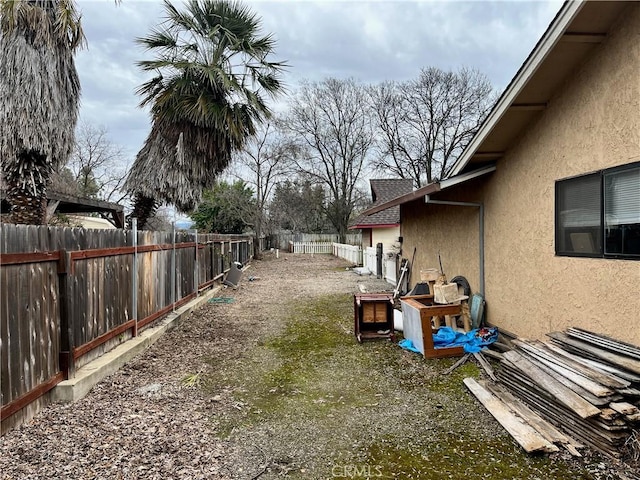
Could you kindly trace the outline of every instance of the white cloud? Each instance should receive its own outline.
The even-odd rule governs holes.
[[[284,81],[292,90],[301,79],[320,80],[325,77],[354,77],[369,84],[391,78],[401,80],[415,77],[422,67],[435,66],[445,69],[456,69],[462,66],[474,67],[487,74],[496,87],[504,88],[533,47],[561,5],[560,0],[544,2],[362,1],[277,1],[255,0],[247,3],[263,19],[264,33],[273,33],[278,41],[276,59],[287,60],[290,65]],[[113,137],[133,155],[139,150],[149,129],[148,113],[137,107],[139,100],[134,91],[147,77],[134,64],[148,55],[133,41],[161,22],[163,4],[158,0],[127,0],[116,6],[113,0],[80,0],[89,48],[77,55],[77,65],[83,88],[81,115],[86,121],[107,126]]]

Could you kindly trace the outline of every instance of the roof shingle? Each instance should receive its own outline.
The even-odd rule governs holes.
[[[413,181],[410,179],[371,179],[370,183],[373,202],[371,206],[379,204],[385,203],[399,196],[409,193],[413,190]],[[400,223],[400,208],[396,206],[370,215],[357,217],[350,226],[350,228],[372,228],[386,226],[396,225]]]

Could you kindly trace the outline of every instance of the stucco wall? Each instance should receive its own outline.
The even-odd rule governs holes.
[[[397,239],[400,235],[400,226],[395,226],[397,227],[379,228],[372,229],[372,246],[375,247],[379,243],[383,243],[383,251],[387,251],[391,249],[391,245],[396,242]]]
[[[483,200],[485,207],[485,246],[487,314],[490,322],[525,337],[542,338],[546,332],[579,326],[640,345],[640,261],[557,257],[554,250],[554,186],[556,180],[640,160],[640,2],[629,6],[619,23],[588,60],[551,100],[548,107],[497,165],[497,170],[479,186],[466,185],[464,194],[452,190],[448,195],[456,199]],[[477,221],[477,213],[466,208],[426,206],[415,203],[403,206],[402,229],[406,248],[418,244],[417,268],[437,265],[436,249],[441,249],[446,275],[464,274],[477,289]],[[405,247],[404,256],[411,255]]]
[[[411,259],[415,247],[416,252],[414,266],[411,272],[411,287],[420,281],[420,269],[439,268],[439,253],[445,275],[450,279],[458,275],[466,276],[473,290],[477,291],[479,287],[479,270],[478,209],[470,207],[457,207],[434,205],[426,206],[421,200],[406,205],[401,208],[403,244],[402,257]]]

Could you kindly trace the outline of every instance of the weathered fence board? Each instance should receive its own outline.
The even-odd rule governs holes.
[[[7,265],[0,269],[1,300],[0,345],[1,355],[2,395],[3,405],[12,399],[20,397],[58,373],[58,355],[59,351],[57,285],[57,261],[29,264]]]
[[[198,294],[198,290],[212,284],[215,279],[220,279],[234,260],[246,264],[253,255],[253,244],[249,237],[217,235],[198,235],[194,232],[137,232],[135,248],[133,231],[115,230],[90,230],[41,226],[21,226],[0,224],[0,355],[2,430],[16,423],[15,418],[8,418],[20,411],[35,413],[28,403],[40,404],[39,397],[47,392],[66,375],[72,375],[75,370],[136,334],[138,328],[143,328],[172,309]],[[134,265],[137,278],[134,291]],[[133,306],[134,292],[138,304]]]

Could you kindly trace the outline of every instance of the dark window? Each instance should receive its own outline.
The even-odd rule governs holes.
[[[640,259],[640,162],[625,166],[601,171],[556,182],[556,255]]]

